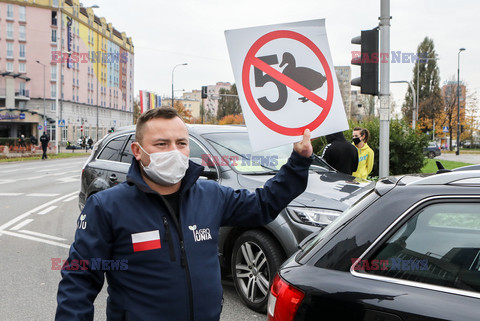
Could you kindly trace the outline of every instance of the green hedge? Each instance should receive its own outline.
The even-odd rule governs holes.
[[[394,119],[390,121],[390,142],[389,169],[390,175],[395,175],[413,173],[420,173],[422,168],[427,163],[422,150],[428,145],[429,137],[419,132],[415,133],[405,121]],[[374,118],[361,122],[349,121],[349,130],[344,131],[344,135],[347,140],[351,141],[353,127],[360,127],[367,128],[370,133],[368,144],[374,152],[375,156],[374,166],[370,176],[374,177],[378,176],[379,170],[379,122],[378,118]],[[314,151],[317,155],[321,155],[323,149],[326,145],[326,140],[324,136],[313,140]]]

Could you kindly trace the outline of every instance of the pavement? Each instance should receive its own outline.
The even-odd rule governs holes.
[[[465,153],[460,152],[460,155],[456,155],[455,153],[444,153],[443,150],[441,155],[434,158],[436,160],[446,160],[451,161],[462,162],[472,164],[480,164],[480,153],[475,154],[473,153],[469,153],[463,152]]]

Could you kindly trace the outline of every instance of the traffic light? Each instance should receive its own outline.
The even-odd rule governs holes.
[[[361,77],[352,79],[351,83],[352,85],[361,87],[361,93],[376,96],[378,95],[379,46],[379,36],[378,27],[371,30],[361,30],[361,36],[354,37],[351,41],[352,44],[361,44],[361,49],[360,54],[352,54],[352,64],[361,66]]]
[[[201,94],[201,98],[204,99],[208,97],[208,92],[207,94],[208,87],[206,86],[202,86]]]

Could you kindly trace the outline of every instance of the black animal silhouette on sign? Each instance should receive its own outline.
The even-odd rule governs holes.
[[[311,91],[315,90],[323,86],[324,82],[326,81],[326,77],[319,72],[309,68],[305,67],[297,67],[295,59],[293,55],[288,52],[283,53],[282,61],[280,67],[286,65],[282,73]],[[309,99],[305,97],[297,98],[303,102],[309,101]]]

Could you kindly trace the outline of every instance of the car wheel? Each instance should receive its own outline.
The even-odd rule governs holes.
[[[433,159],[435,157],[435,153],[432,151],[430,151],[428,155],[429,160],[430,159]]]
[[[244,303],[251,309],[261,313],[265,313],[267,305],[269,289],[274,276],[278,269],[285,259],[284,252],[276,240],[266,233],[258,230],[250,230],[240,235],[234,245],[233,249],[231,262],[233,279],[237,292]]]

